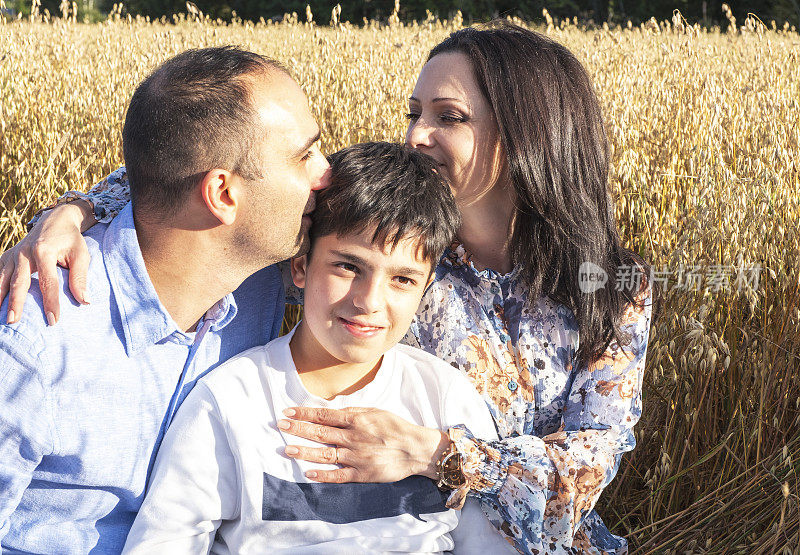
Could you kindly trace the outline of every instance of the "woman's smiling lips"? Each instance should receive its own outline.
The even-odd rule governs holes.
[[[385,328],[382,326],[369,325],[346,319],[339,317],[338,319],[349,333],[358,338],[368,338],[376,335]]]

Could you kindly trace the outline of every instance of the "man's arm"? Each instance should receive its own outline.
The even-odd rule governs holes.
[[[205,383],[201,380],[183,402],[165,436],[157,456],[144,501],[127,539],[123,553],[207,553],[213,544],[215,533],[222,521],[234,519],[240,510],[240,488],[236,462],[228,438],[225,425],[215,400]]]
[[[45,366],[33,343],[9,326],[0,325],[0,544],[9,532],[10,520],[31,480],[34,471],[44,456],[54,451],[54,430],[51,405],[47,393]]]

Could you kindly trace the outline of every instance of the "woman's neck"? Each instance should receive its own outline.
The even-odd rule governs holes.
[[[492,192],[477,200],[458,204],[463,218],[458,233],[459,240],[472,256],[471,260],[476,269],[481,270],[488,268],[503,274],[510,272],[513,267],[510,249],[510,244],[515,213],[514,194],[510,186],[502,186],[498,184],[494,187]]]

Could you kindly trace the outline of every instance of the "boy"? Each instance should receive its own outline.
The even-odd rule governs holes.
[[[253,553],[441,552],[445,551],[495,553],[512,551],[471,500],[465,508],[458,527],[459,512],[445,508],[445,497],[430,479],[416,475],[390,484],[320,484],[306,479],[307,463],[284,456],[285,445],[303,440],[283,434],[276,424],[290,406],[351,407],[381,407],[419,425],[443,429],[463,423],[479,437],[496,438],[490,412],[467,378],[444,362],[417,349],[397,344],[407,331],[442,251],[452,240],[460,219],[447,183],[437,174],[434,162],[422,154],[387,142],[352,146],[332,156],[331,185],[318,195],[309,255],[291,261],[294,284],[305,289],[304,319],[290,334],[241,354],[200,380],[184,402],[159,451],[146,498],[126,543],[126,551]]]

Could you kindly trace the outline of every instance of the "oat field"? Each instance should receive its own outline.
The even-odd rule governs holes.
[[[800,34],[744,16],[727,32],[692,27],[678,15],[671,21],[591,30],[574,23],[549,20],[536,28],[569,47],[589,68],[602,102],[613,149],[612,194],[625,243],[652,261],[663,298],[652,329],[644,391],[644,414],[637,428],[638,449],[624,458],[617,477],[600,499],[600,512],[614,532],[628,536],[633,550],[643,553],[800,553],[800,138]],[[120,134],[126,105],[134,87],[159,62],[189,47],[236,44],[276,58],[288,66],[307,92],[322,127],[324,151],[329,152],[358,141],[403,138],[406,102],[428,50],[463,22],[457,19],[404,25],[396,19],[362,26],[328,25],[330,15],[291,17],[279,24],[217,23],[194,13],[159,22],[133,20],[115,13],[103,24],[85,25],[68,18],[0,22],[0,251],[18,240],[31,213],[69,188],[85,189],[122,162]]]

